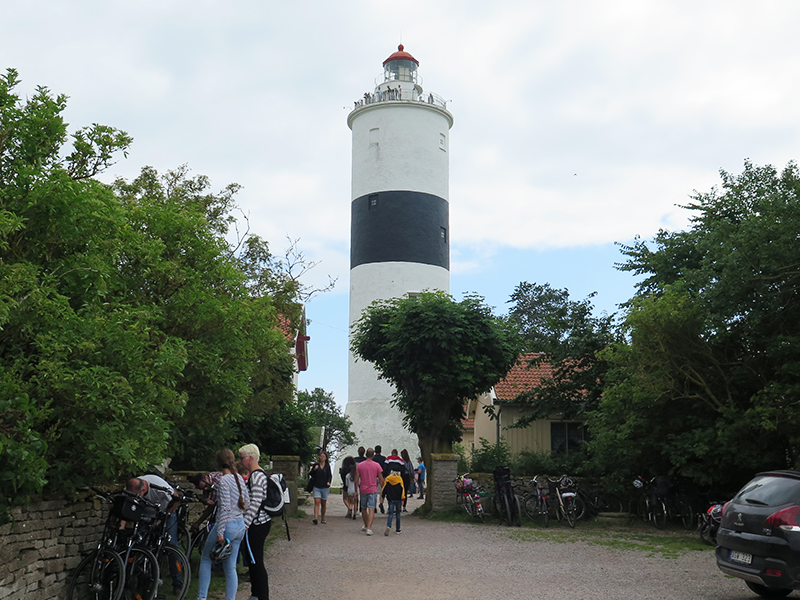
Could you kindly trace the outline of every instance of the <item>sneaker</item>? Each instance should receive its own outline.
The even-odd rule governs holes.
[[[346,518],[351,518],[352,514],[352,510],[350,509],[348,509],[347,513]]]
[[[361,530],[362,532],[366,532],[367,530],[366,526],[364,525],[362,525]]]
[[[388,536],[391,530],[391,528],[390,527],[386,527],[384,534],[386,536]]]
[[[368,536],[372,536],[373,535],[373,531],[371,529],[367,529],[366,531],[366,535]]]
[[[352,520],[356,520],[356,515],[357,514],[353,513],[352,518]]]
[[[315,525],[319,524],[318,523],[317,519],[313,519],[312,522]]]
[[[397,530],[396,532],[395,530],[395,534],[401,534],[401,530]]]

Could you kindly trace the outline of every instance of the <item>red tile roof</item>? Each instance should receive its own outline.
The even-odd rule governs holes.
[[[540,385],[543,380],[553,377],[551,364],[543,362],[530,367],[529,363],[532,359],[542,356],[542,353],[527,353],[521,355],[518,361],[504,378],[494,386],[495,393],[498,400],[503,401],[513,401],[520,393],[529,391]]]

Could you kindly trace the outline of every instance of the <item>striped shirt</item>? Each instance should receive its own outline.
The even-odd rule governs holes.
[[[266,473],[261,468],[252,472],[249,477],[247,484],[250,494],[250,502],[244,516],[245,527],[249,527],[252,525],[260,525],[268,522],[272,519],[266,512],[260,510],[262,503],[266,496],[268,482]]]
[[[233,474],[226,474],[220,479],[219,484],[217,502],[218,509],[217,516],[217,535],[225,537],[225,528],[228,523],[243,517],[244,512],[238,507],[239,493],[239,489]],[[247,505],[249,498],[247,487],[241,476],[236,475],[241,485],[243,499]]]

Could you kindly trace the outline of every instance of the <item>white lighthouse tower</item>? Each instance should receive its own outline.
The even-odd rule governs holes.
[[[351,327],[373,301],[411,295],[428,290],[449,290],[449,132],[454,120],[439,95],[423,90],[417,71],[419,62],[401,46],[383,62],[384,71],[376,82],[374,92],[364,94],[347,118],[352,134],[351,255],[349,320]],[[348,401],[346,411],[360,444],[370,448],[380,443],[387,455],[392,448],[409,450],[412,458],[420,453],[416,436],[404,428],[400,411],[390,405],[393,388],[384,381],[380,381],[371,363],[355,360],[351,352],[349,359]]]

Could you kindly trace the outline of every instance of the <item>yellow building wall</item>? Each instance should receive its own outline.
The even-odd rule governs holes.
[[[524,413],[524,408],[504,404],[500,406],[493,406],[496,411],[500,408],[500,435],[508,445],[512,454],[516,454],[524,450],[539,452],[550,452],[551,447],[550,424],[554,421],[560,421],[560,419],[549,419],[536,421],[524,429],[503,429],[518,420]],[[492,399],[487,393],[471,403],[471,409],[468,416],[474,419],[474,431],[466,433],[461,443],[469,453],[474,447],[480,447],[480,438],[486,439],[491,444],[496,443],[498,437],[497,420],[491,420],[482,407],[492,405]]]

